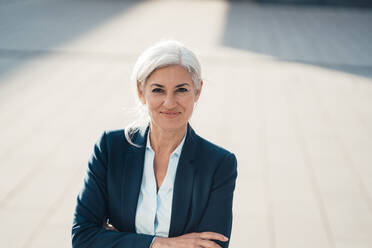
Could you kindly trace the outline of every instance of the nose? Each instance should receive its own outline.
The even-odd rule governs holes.
[[[172,109],[173,108],[177,105],[176,102],[175,96],[172,94],[167,94],[164,100],[163,105],[165,107],[168,109]]]

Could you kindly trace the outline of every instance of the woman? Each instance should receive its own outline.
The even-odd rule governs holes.
[[[133,80],[137,86],[138,99],[146,111],[147,121],[139,121],[123,130],[105,131],[96,144],[88,166],[84,186],[77,199],[72,230],[72,247],[133,247],[137,248],[196,247],[210,248],[219,247],[228,247],[232,221],[232,204],[237,172],[237,163],[234,154],[209,142],[197,135],[188,123],[203,86],[199,62],[192,52],[176,41],[163,41],[149,48],[139,57],[133,71]]]

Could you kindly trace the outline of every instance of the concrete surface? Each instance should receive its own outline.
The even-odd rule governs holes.
[[[81,186],[86,165],[94,142],[104,129],[123,128],[133,117],[131,110],[134,104],[129,78],[132,66],[140,52],[149,45],[163,38],[175,38],[182,41],[200,55],[205,86],[191,124],[199,134],[237,154],[239,173],[234,205],[234,224],[230,247],[289,248],[367,248],[372,246],[372,11],[368,9],[280,5],[260,5],[248,2],[204,1],[179,1],[19,0],[15,1],[1,0],[0,5],[0,166],[2,170],[0,177],[0,247],[70,247],[70,235],[72,216],[76,195]]]

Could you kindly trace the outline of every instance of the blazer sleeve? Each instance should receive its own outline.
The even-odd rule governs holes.
[[[208,202],[204,213],[198,228],[198,232],[203,232],[210,231],[220,233],[224,235],[230,239],[232,224],[232,218],[233,196],[237,174],[237,161],[235,156],[233,153],[229,153],[223,158],[215,172],[213,179],[212,187],[209,196]],[[229,241],[226,242],[214,241],[222,247],[227,248],[229,245]]]
[[[107,135],[105,131],[99,140],[95,145],[92,156],[89,161],[86,175],[84,181],[84,185],[77,198],[77,202],[74,214],[72,230],[72,248],[117,248],[122,247],[149,248],[154,236],[149,235],[116,231],[103,229],[103,225],[108,215],[107,209],[108,197],[106,180],[106,174],[108,161],[107,146]]]

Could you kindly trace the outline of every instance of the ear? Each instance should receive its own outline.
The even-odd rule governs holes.
[[[195,102],[197,102],[200,96],[203,85],[203,81],[201,79],[200,84],[199,90],[198,88],[196,91]]]
[[[145,99],[143,90],[141,86],[141,84],[138,80],[137,83],[137,91],[139,99],[141,102],[141,103],[145,105],[146,103],[146,99]]]

